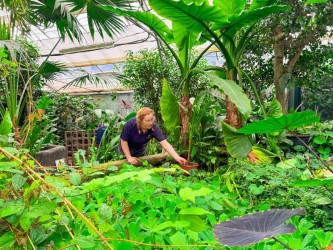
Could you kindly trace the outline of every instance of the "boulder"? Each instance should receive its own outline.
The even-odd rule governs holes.
[[[35,157],[38,162],[43,166],[57,166],[58,161],[65,161],[66,155],[66,150],[65,146],[48,144],[45,148],[44,147],[41,151],[37,152]]]

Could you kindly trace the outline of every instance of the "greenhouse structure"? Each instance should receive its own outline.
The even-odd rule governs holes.
[[[149,249],[326,250],[333,250],[333,0],[68,0],[2,0],[0,6],[0,250],[89,249]]]

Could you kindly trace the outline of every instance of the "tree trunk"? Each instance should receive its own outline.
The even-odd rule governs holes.
[[[284,115],[287,111],[287,106],[285,100],[284,87],[286,86],[281,86],[280,84],[280,80],[283,75],[283,63],[285,47],[284,43],[285,41],[285,36],[281,28],[277,28],[273,31],[275,32],[274,53],[274,82],[276,94],[276,98],[279,102],[281,104]]]
[[[243,126],[240,114],[235,104],[230,100],[229,96],[227,96],[226,99],[226,109],[227,109],[225,122],[231,126],[237,129],[241,128]]]
[[[181,148],[186,148],[188,145],[188,139],[189,125],[192,109],[192,105],[189,100],[189,96],[187,95],[183,95],[181,100],[180,115],[180,123],[181,129],[180,133],[181,141],[181,145],[180,143]]]

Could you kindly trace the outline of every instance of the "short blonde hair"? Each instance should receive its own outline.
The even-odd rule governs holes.
[[[136,115],[136,124],[139,130],[139,134],[141,131],[141,126],[145,117],[148,115],[153,114],[154,116],[154,110],[151,109],[147,107],[142,107],[144,108],[139,109]]]

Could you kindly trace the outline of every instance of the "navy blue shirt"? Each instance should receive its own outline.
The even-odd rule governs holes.
[[[146,144],[153,138],[154,138],[159,142],[160,142],[166,139],[165,138],[160,129],[156,124],[153,125],[153,129],[148,129],[144,134],[141,130],[140,134],[136,124],[136,118],[131,118],[131,119],[127,121],[122,130],[120,137],[123,140],[128,142],[128,145],[130,150],[131,156],[136,157],[142,156],[145,154],[146,148]],[[120,154],[124,154],[122,149],[120,146]]]

